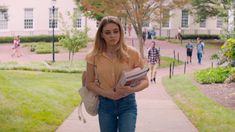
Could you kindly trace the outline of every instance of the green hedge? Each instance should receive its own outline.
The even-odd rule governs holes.
[[[45,43],[41,42],[36,45],[35,46],[35,47],[32,46],[31,49],[32,52],[33,50],[34,47],[34,50],[37,54],[45,54],[52,53],[52,45],[49,43]],[[55,45],[55,53],[59,53],[59,51]]]
[[[200,39],[220,39],[219,35],[215,35],[203,34],[183,34],[182,37],[182,39],[197,39],[198,36]]]
[[[38,36],[20,36],[21,42],[52,42],[52,35],[40,35]],[[14,37],[10,37],[9,36],[5,37],[0,37],[0,43],[12,43],[13,39],[14,39]],[[63,35],[55,35],[54,40],[55,38],[55,42],[58,42],[59,38],[63,37]]]
[[[196,80],[200,83],[204,84],[219,83],[223,83],[225,80],[227,78],[233,73],[235,72],[235,68],[229,67],[221,67],[217,68],[211,68],[204,70],[199,71],[195,73]]]

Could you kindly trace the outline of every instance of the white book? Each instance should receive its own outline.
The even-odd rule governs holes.
[[[138,67],[139,68],[136,68],[127,72],[123,72],[121,76],[117,86],[121,86],[122,87],[126,85],[133,86],[137,85],[142,78],[146,76],[148,71],[149,71],[149,68],[144,68],[142,69]]]

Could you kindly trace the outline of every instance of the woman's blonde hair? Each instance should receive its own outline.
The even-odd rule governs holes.
[[[117,55],[117,58],[121,61],[127,60],[129,57],[127,53],[127,46],[124,41],[124,33],[123,29],[121,25],[121,23],[118,17],[112,16],[107,16],[103,18],[99,24],[98,30],[96,34],[95,43],[94,47],[91,54],[96,55],[106,51],[107,49],[107,43],[106,45],[104,38],[103,40],[102,34],[104,26],[110,23],[116,24],[118,26],[120,34],[120,38],[119,40],[116,48],[115,51]]]

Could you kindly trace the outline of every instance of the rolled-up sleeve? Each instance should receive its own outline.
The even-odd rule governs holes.
[[[140,54],[137,50],[133,50],[132,57],[134,59],[130,59],[132,60],[134,65],[133,64],[134,68],[138,67],[143,68],[144,67],[144,63],[143,59]]]
[[[88,64],[93,64],[94,62],[94,56],[90,54],[86,55],[85,59]]]

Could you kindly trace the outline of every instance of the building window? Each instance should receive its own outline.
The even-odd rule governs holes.
[[[8,29],[8,14],[7,10],[0,10],[0,30]]]
[[[181,27],[188,28],[189,18],[189,12],[186,10],[182,10],[182,16],[181,23]]]
[[[221,17],[217,17],[217,21],[216,26],[218,28],[222,28],[223,24],[223,19]]]
[[[76,27],[79,28],[81,28],[81,23],[82,19],[80,18],[78,18],[76,23]]]
[[[31,8],[28,8],[24,9],[24,29],[33,29],[33,9]]]
[[[169,26],[170,10],[169,12],[169,10],[165,10],[163,13],[163,18],[162,27],[164,27],[168,28]]]
[[[75,27],[80,28],[81,28],[82,25],[81,24],[82,21],[81,16],[81,11],[76,8],[74,8],[74,16],[76,17],[75,26]]]
[[[49,28],[52,29],[53,27],[53,10],[51,7],[49,10]],[[54,15],[54,28],[58,28],[58,8],[55,8]]]
[[[203,19],[201,20],[199,26],[200,24],[200,28],[206,28],[206,21],[207,20]]]

